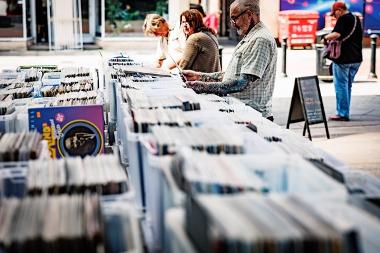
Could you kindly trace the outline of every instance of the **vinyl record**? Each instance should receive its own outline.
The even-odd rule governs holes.
[[[96,155],[100,153],[103,149],[103,137],[100,130],[92,123],[88,121],[84,120],[76,120],[68,123],[62,129],[62,136],[59,140],[58,148],[59,152],[62,157],[69,156],[79,156],[83,157],[89,155]]]

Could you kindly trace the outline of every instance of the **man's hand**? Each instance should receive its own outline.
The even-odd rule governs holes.
[[[198,72],[190,70],[183,70],[182,72],[184,76],[185,76],[187,81],[196,81],[200,80],[200,72]]]
[[[154,67],[158,68],[162,68],[161,67],[163,63],[163,60],[158,60],[154,62]]]

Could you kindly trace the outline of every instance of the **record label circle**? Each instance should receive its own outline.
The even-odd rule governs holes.
[[[79,156],[83,157],[89,155],[96,155],[103,151],[103,136],[98,127],[91,122],[84,120],[76,120],[68,123],[62,129],[62,136],[59,140],[58,145],[58,151],[62,157],[71,156]]]

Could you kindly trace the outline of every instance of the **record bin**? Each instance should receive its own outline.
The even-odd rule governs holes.
[[[334,196],[339,199],[346,199],[347,194],[344,186],[336,182],[303,159],[299,157],[289,157],[285,155],[280,156],[274,153],[250,155],[252,158],[252,164],[258,164],[259,170],[255,173],[262,174],[262,180],[269,186],[270,192],[277,192],[283,194],[310,195],[309,194],[321,196],[328,195]],[[162,246],[165,240],[164,235],[165,213],[169,208],[182,206],[186,198],[187,194],[180,189],[173,177],[170,165],[172,157],[168,156],[157,157],[149,153],[147,159],[143,159],[146,193],[146,217],[152,228],[155,242],[156,245]],[[285,168],[269,166],[266,167],[262,165],[274,160],[283,162],[278,163],[291,167]],[[143,153],[149,152],[149,148],[144,148]],[[283,183],[275,178],[281,178],[285,180]],[[245,155],[237,155],[243,158]],[[309,182],[314,182],[309,186]]]
[[[29,161],[20,161],[16,162],[0,162],[0,197],[16,197],[21,198],[27,196],[27,176]],[[43,160],[50,159],[50,155],[48,149],[48,145],[46,141],[42,140],[41,143],[41,150],[39,156],[36,160]]]
[[[28,162],[0,162],[0,198],[4,197],[8,198],[13,197],[21,198],[25,196],[27,192],[26,181]]]
[[[198,250],[194,246],[187,233],[185,229],[185,210],[182,208],[170,208],[165,214],[165,237],[164,252],[169,253],[175,253],[179,252],[184,253],[198,253]]]
[[[129,202],[115,201],[107,201],[101,200],[101,206],[103,214],[105,231],[105,242],[106,252],[115,253],[143,253],[143,243],[141,235],[141,231],[139,223],[139,216],[136,212],[133,205]]]
[[[16,130],[16,122],[17,112],[15,111],[10,114],[4,115],[0,115],[0,133],[15,132]]]
[[[125,117],[125,138],[121,141],[125,143],[123,146],[124,149],[123,152],[127,156],[128,166],[128,173],[130,176],[132,184],[136,191],[136,197],[138,208],[142,211],[144,211],[146,203],[145,196],[144,177],[143,164],[143,159],[141,139],[150,134],[138,133],[132,132],[130,128],[131,124],[130,123],[132,119],[128,117]]]

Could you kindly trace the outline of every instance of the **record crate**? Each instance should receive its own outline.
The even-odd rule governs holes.
[[[16,123],[17,111],[15,111],[10,114],[4,115],[0,115],[0,133],[16,132]]]
[[[27,188],[26,184],[27,178],[26,180],[27,174],[28,162],[0,162],[0,198],[4,197],[8,198],[13,197],[21,198],[27,195]]]
[[[140,222],[140,218],[134,207],[132,203],[117,201],[113,202],[105,201],[101,200],[101,206],[104,222],[105,242],[106,252],[113,253],[143,253],[143,240],[141,236]]]

